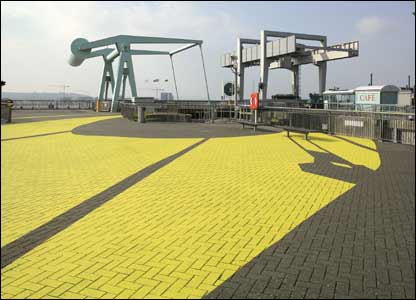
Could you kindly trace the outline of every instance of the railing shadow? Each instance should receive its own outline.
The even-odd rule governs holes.
[[[375,299],[382,291],[383,287],[367,289],[365,283],[370,281],[374,273],[376,260],[380,260],[383,255],[396,255],[397,247],[375,251],[380,245],[377,239],[377,233],[386,245],[394,245],[399,237],[408,239],[409,243],[402,246],[410,253],[414,253],[414,221],[411,225],[408,220],[414,220],[414,152],[401,148],[397,149],[398,145],[380,145],[377,150],[380,156],[381,164],[377,170],[373,171],[365,167],[352,164],[313,142],[308,142],[326,152],[310,151],[291,137],[293,143],[314,158],[314,162],[299,164],[303,171],[327,177],[355,183],[356,185],[307,218],[276,242],[263,251],[241,268],[223,283],[204,297],[209,299],[242,298],[254,299],[267,298],[304,298],[333,298],[335,287],[339,282],[347,280],[352,284],[364,281],[364,285],[348,291],[346,296],[356,298],[370,297]],[[412,273],[414,257],[408,256],[400,267],[403,271]],[[355,267],[341,270],[346,263],[359,262]],[[345,168],[330,163],[344,164]],[[408,283],[409,288],[413,288],[414,283]],[[366,261],[371,263],[364,264],[364,256]],[[400,284],[406,284],[402,279]]]
[[[375,172],[364,166],[359,165],[355,165],[348,161],[338,156],[323,148],[309,139],[306,141],[325,152],[312,151],[307,149],[294,140],[291,136],[289,139],[296,145],[314,158],[314,162],[310,163],[306,163],[298,164],[303,171],[314,174],[327,177],[354,183],[357,183],[357,174],[359,179],[370,175]]]

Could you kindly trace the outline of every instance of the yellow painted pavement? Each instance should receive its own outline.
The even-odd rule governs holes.
[[[1,247],[25,234],[85,200],[99,193],[143,168],[179,151],[201,139],[137,139],[118,137],[86,136],[63,133],[63,134],[6,141],[2,142],[1,151]],[[31,126],[44,131],[52,131],[56,128],[69,130],[79,125],[104,119],[102,118],[87,118],[83,119],[30,123]],[[16,124],[16,127],[31,128],[26,124]],[[14,130],[11,135],[18,135],[18,129]]]
[[[69,131],[73,129],[78,126],[102,120],[117,118],[121,118],[117,114],[116,116],[112,115],[113,116],[88,117],[56,120],[52,120],[37,122],[33,123],[33,122],[26,123],[8,124],[1,126],[1,139],[5,139],[23,137],[35,135],[44,134],[63,131]]]
[[[27,116],[17,117],[13,117],[13,120],[28,119],[32,119],[47,118],[51,118],[68,117],[75,118],[80,117],[78,116],[85,117],[94,116],[94,114],[92,111],[91,114],[78,115],[70,114],[52,115],[38,115]]]
[[[329,135],[319,134],[315,139],[311,139],[313,143],[323,148],[328,152],[332,153],[348,161],[353,164],[358,165],[364,166],[374,171],[380,167],[381,162],[378,154],[376,150],[376,146],[374,142],[370,140],[366,140],[361,138],[343,137],[344,138],[352,141],[367,147],[375,150],[369,150],[359,146],[355,146],[355,145],[342,140],[340,141],[335,137],[327,136]]]
[[[376,146],[375,144],[372,140],[363,138],[355,137],[346,136],[342,136],[342,138],[346,140],[351,141],[360,145],[370,148],[374,150],[376,150]]]
[[[28,297],[147,298],[198,298],[211,291],[262,251],[279,240],[287,233],[324,206],[353,187],[351,183],[304,172],[299,168],[300,163],[313,163],[313,157],[287,138],[285,133],[258,136],[211,139],[138,183],[2,270],[2,295],[13,298]],[[312,134],[312,141],[325,150],[310,144],[311,151],[324,151],[329,147],[331,152],[354,164],[362,164],[373,169],[380,165],[379,155],[375,152],[326,135]],[[300,144],[309,143],[295,134],[294,139]]]

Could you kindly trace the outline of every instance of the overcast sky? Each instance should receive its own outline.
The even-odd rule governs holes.
[[[326,35],[330,44],[359,40],[360,44],[360,57],[328,62],[327,87],[352,88],[368,84],[370,72],[374,73],[374,83],[405,86],[409,74],[413,86],[415,73],[415,31],[414,2],[252,2],[88,2],[84,3],[58,2],[12,2],[1,1],[1,79],[8,82],[3,91],[16,92],[54,92],[62,90],[52,85],[68,84],[68,92],[78,92],[97,97],[103,64],[102,58],[87,59],[80,67],[72,67],[67,63],[71,41],[79,36],[91,41],[120,34],[202,39],[211,98],[219,100],[221,82],[234,79],[231,71],[220,67],[220,55],[235,50],[237,36],[259,39],[261,30],[271,30]],[[133,61],[138,90],[140,96],[154,96],[156,87],[175,92],[169,58],[165,56],[134,56]],[[174,56],[180,98],[197,99],[206,99],[206,95],[199,50],[195,48]],[[289,71],[280,69],[269,72],[269,93],[290,93],[291,79]],[[301,94],[305,96],[318,90],[318,70],[314,65],[302,66],[301,77]],[[259,66],[247,69],[245,94],[248,95],[259,76]],[[168,79],[167,83],[152,83],[153,78]],[[156,50],[167,48],[152,46]]]

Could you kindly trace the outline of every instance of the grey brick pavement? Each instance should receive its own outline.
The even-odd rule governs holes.
[[[395,144],[378,143],[377,147],[382,161],[381,167],[375,172],[369,172],[366,168],[362,167],[340,173],[328,167],[328,157],[323,157],[323,153],[309,152],[315,159],[315,164],[306,164],[300,167],[305,171],[358,183],[355,187],[341,196],[300,225],[277,243],[263,252],[206,297],[210,299],[219,298],[247,298],[258,299],[278,298],[396,298],[415,299],[415,147]]]
[[[125,119],[114,119],[98,121],[93,123],[82,125],[71,131],[75,134],[86,135],[119,136],[126,137],[157,138],[209,138],[222,137],[245,136],[275,133],[283,130],[271,127],[260,127],[255,132],[250,128],[242,129],[242,125],[231,122],[225,123],[217,120],[215,124],[207,123],[155,122],[150,122],[142,124]]]

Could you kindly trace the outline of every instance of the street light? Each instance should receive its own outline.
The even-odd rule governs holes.
[[[164,89],[156,87],[156,100],[158,96],[158,92],[160,91],[164,91]],[[161,79],[157,78],[153,80],[154,83],[158,83],[161,81],[159,80]],[[164,82],[168,82],[168,79],[165,79]]]
[[[67,88],[71,86],[64,84],[60,84],[62,85],[49,85],[49,86],[62,88],[63,90],[63,99],[61,100],[65,101],[66,89]]]
[[[82,93],[90,97],[91,97],[90,92],[89,92],[85,90],[72,90],[73,93]]]
[[[231,58],[231,60],[233,64],[231,70],[235,76],[234,88],[235,104],[236,106],[237,104],[238,99],[237,90],[237,83],[238,79],[237,77],[239,76],[238,71],[238,57],[234,55],[232,55]]]

